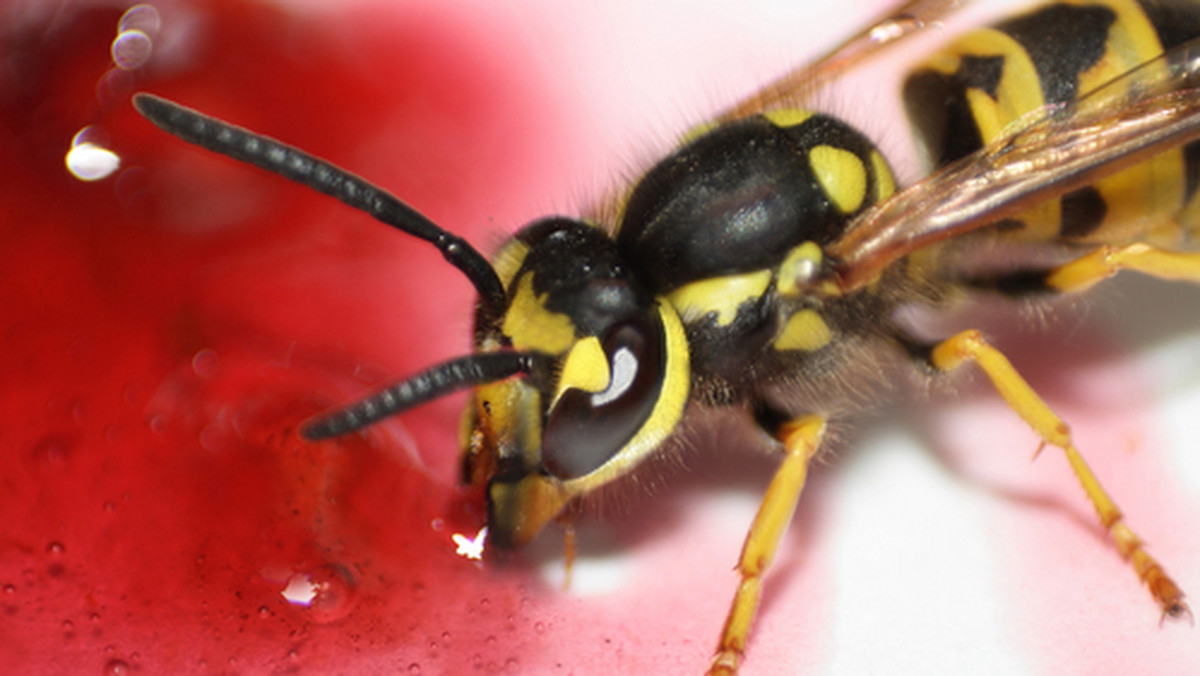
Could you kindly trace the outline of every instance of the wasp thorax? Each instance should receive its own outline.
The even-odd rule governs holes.
[[[617,237],[621,253],[655,293],[665,293],[698,281],[776,268],[791,251],[809,241],[823,247],[840,235],[854,216],[894,191],[893,175],[872,143],[861,133],[835,118],[803,111],[777,111],[717,127],[686,144],[650,170],[637,185],[626,204]]]

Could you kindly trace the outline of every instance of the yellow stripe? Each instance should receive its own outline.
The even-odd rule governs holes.
[[[798,125],[806,121],[812,117],[814,113],[812,111],[801,109],[786,109],[765,110],[762,114],[765,118],[775,125],[782,128],[786,128]]]
[[[797,312],[790,317],[774,343],[775,349],[781,351],[815,351],[828,344],[832,338],[832,333],[823,319],[817,311],[810,309],[805,309]]]
[[[1146,223],[1164,223],[1183,206],[1185,183],[1185,168],[1182,150],[1173,149],[1119,173],[1096,182],[1094,186],[1103,198],[1107,208],[1103,222],[1085,241],[1123,241],[1137,237],[1147,228]],[[1118,16],[1110,32],[1104,55],[1092,68],[1079,75],[1079,96],[1084,95],[1160,55],[1162,47],[1154,27],[1136,2],[1129,0],[1075,0],[1071,5],[1101,5],[1109,8]],[[1126,92],[1114,92],[1114,96],[1124,96]]]
[[[862,160],[851,151],[827,145],[819,145],[809,150],[809,159],[810,165],[825,194],[841,213],[848,214],[858,210],[866,197],[867,179],[867,169]]]
[[[771,273],[768,269],[753,272],[702,280],[685,285],[671,292],[668,298],[685,322],[692,323],[701,319],[711,313],[717,313],[717,326],[722,327],[729,326],[736,317],[739,306],[746,301],[760,298],[770,283]]]

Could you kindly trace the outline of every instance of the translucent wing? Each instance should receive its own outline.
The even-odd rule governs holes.
[[[795,69],[767,85],[718,116],[715,121],[722,123],[746,117],[765,110],[789,106],[802,106],[813,93],[874,56],[929,27],[937,25],[937,21],[964,4],[966,0],[911,0],[870,22],[868,27],[839,45],[816,61]]]
[[[1030,114],[990,145],[948,166],[864,212],[828,250],[838,262],[833,271],[842,290],[857,288],[875,279],[884,267],[909,253],[938,242],[973,231],[1045,201],[1090,184],[1159,153],[1200,138],[1200,40],[1186,43],[1068,104],[1052,105]]]
[[[803,107],[812,95],[844,74],[902,41],[938,24],[938,21],[970,0],[910,0],[884,13],[863,30],[845,41],[817,60],[794,69],[756,91],[745,99],[716,116],[711,121],[714,126],[754,115],[769,110],[790,107]],[[604,223],[614,223],[618,220],[623,200],[627,195],[622,191],[607,196],[597,202],[588,215],[592,220]]]

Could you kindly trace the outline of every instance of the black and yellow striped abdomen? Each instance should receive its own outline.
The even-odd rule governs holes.
[[[1165,51],[1200,36],[1200,3],[1193,0],[1071,0],[1046,4],[1024,15],[967,34],[923,64],[904,84],[904,102],[920,143],[932,163],[941,167],[983,147],[1021,118],[1048,105],[1069,102],[1156,58]],[[1008,236],[1031,240],[1083,243],[1119,243],[1143,240],[1173,247],[1200,226],[1200,145],[1194,144],[1168,152],[1004,222],[1003,229]]]

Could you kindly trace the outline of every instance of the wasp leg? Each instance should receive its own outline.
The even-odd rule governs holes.
[[[825,427],[825,420],[817,416],[805,416],[784,424],[777,433],[785,452],[782,463],[776,471],[748,533],[737,566],[741,580],[728,615],[709,674],[733,674],[737,671],[762,591],[762,576],[773,560],[780,538],[790,523],[806,479],[809,461],[817,452]]]
[[[983,370],[999,393],[1013,410],[1048,444],[1061,448],[1098,515],[1100,521],[1113,540],[1125,560],[1129,561],[1162,610],[1164,616],[1179,617],[1191,615],[1182,592],[1157,561],[1144,550],[1142,541],[1124,521],[1120,510],[1105,491],[1074,445],[1068,425],[1058,417],[1017,372],[1005,356],[985,341],[978,331],[968,330],[935,345],[928,354],[928,361],[939,372],[950,372],[966,361],[972,361]]]
[[[1142,243],[1120,246],[1104,245],[1079,258],[1055,267],[1023,270],[995,275],[972,277],[962,280],[968,287],[996,291],[1006,295],[1019,297],[1051,293],[1075,293],[1084,291],[1123,270],[1133,270],[1160,279],[1200,283],[1200,253],[1168,251]]]
[[[1133,270],[1162,279],[1195,282],[1200,282],[1200,253],[1191,253],[1168,251],[1140,243],[1121,246],[1104,245],[1089,254],[1052,270],[1046,277],[1046,284],[1049,288],[1065,292],[1075,292],[1082,291],[1122,270]]]

